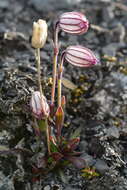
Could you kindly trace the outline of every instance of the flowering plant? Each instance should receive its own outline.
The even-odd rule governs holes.
[[[41,86],[40,57],[40,50],[44,45],[46,41],[47,35],[47,26],[46,22],[40,19],[36,22],[34,22],[33,26],[32,45],[35,49],[35,55],[37,64],[38,76],[38,91],[33,92],[30,103],[31,108],[34,119],[35,126],[34,127],[35,133],[39,140],[43,140],[48,139],[46,140],[47,146],[47,151],[45,155],[41,159],[41,167],[39,168],[36,167],[36,171],[43,169],[47,170],[45,169],[50,170],[54,168],[59,165],[64,165],[69,163],[73,163],[76,167],[80,169],[84,167],[84,160],[80,156],[81,153],[76,151],[77,145],[79,144],[80,138],[76,136],[71,137],[67,139],[62,135],[62,130],[64,121],[66,100],[65,101],[65,96],[62,96],[62,89],[63,67],[65,61],[71,64],[78,67],[90,67],[97,64],[97,59],[93,52],[89,49],[82,46],[73,45],[68,47],[62,52],[60,61],[59,65],[57,62],[59,53],[58,32],[61,30],[70,34],[76,35],[80,35],[86,33],[89,27],[89,23],[85,15],[77,12],[68,12],[61,15],[56,23],[54,33],[54,47],[53,70],[52,81],[51,100],[49,104],[44,94]],[[57,89],[57,101],[55,101],[56,95],[56,87]],[[57,86],[55,85],[57,81]]]

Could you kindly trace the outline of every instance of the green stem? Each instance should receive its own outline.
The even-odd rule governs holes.
[[[54,104],[55,94],[56,81],[57,73],[57,67],[58,55],[59,49],[58,45],[59,47],[58,41],[58,37],[59,27],[57,23],[56,26],[55,30],[54,43],[54,51],[53,66],[53,75],[52,73],[53,81],[52,85],[51,98],[51,105],[53,105]]]
[[[62,106],[61,105],[61,99],[62,85],[62,81],[63,67],[64,55],[62,55],[61,62],[58,69],[58,85],[57,89],[58,89],[57,93],[58,99],[58,107]]]
[[[37,65],[38,79],[38,85],[41,96],[43,93],[41,83],[41,73],[40,60],[40,48],[36,48],[38,49],[35,49],[35,56]]]
[[[59,78],[58,81],[58,107],[62,106],[61,105],[61,89],[62,91],[61,82],[61,78]]]
[[[49,156],[51,154],[50,145],[50,137],[49,130],[50,132],[49,127],[48,122],[46,117],[46,130],[47,144]]]

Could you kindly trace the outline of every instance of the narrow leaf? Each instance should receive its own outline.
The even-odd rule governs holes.
[[[73,139],[79,137],[81,132],[81,127],[77,128],[70,136],[70,139]]]
[[[55,142],[50,139],[50,149],[52,153],[57,152],[58,152],[58,148],[56,144],[54,143]]]
[[[67,88],[73,90],[77,88],[77,87],[74,83],[67,79],[63,77],[62,80],[62,84]]]

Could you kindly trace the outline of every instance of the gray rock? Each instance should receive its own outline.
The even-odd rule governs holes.
[[[43,189],[46,190],[50,190],[50,188],[51,190],[50,185],[45,186]]]
[[[72,0],[74,1],[68,0],[63,1],[61,0],[30,0],[29,4],[33,6],[37,11],[43,11],[43,12],[47,11],[51,11],[55,10],[59,8],[59,9],[66,8],[67,8],[68,5],[76,5],[76,4],[81,2],[81,0]]]
[[[5,74],[3,71],[0,71],[0,82],[3,81]]]
[[[95,162],[95,158],[94,160],[92,156],[85,153],[83,154],[82,154],[81,158],[85,161],[86,167],[89,167],[94,165]]]
[[[115,94],[117,98],[118,96],[118,95],[122,97],[123,94],[125,99],[126,97],[127,99],[127,97],[124,96],[127,94],[127,76],[121,73],[113,72],[112,72],[110,77],[106,78],[105,83],[105,87],[107,90],[111,90],[110,91],[114,96]]]
[[[13,184],[13,180],[11,178],[4,176],[4,175],[1,171],[0,173],[0,190],[14,190],[15,189]]]
[[[98,159],[97,160],[94,166],[97,171],[102,174],[103,174],[108,171],[109,171],[109,168],[105,161]]]
[[[111,138],[115,138],[118,139],[120,135],[119,133],[119,129],[118,128],[113,126],[114,127],[109,127],[111,128],[107,129],[107,137],[111,139]]]
[[[6,7],[7,9],[9,5],[9,1],[7,0],[2,1],[2,0],[0,2],[0,8],[5,9]]]
[[[104,7],[103,10],[103,19],[105,22],[109,22],[110,20],[114,18],[114,12],[113,14],[114,8],[115,7],[111,5],[107,7]]]
[[[113,42],[115,43],[111,43],[103,48],[102,51],[103,54],[111,56],[115,56],[116,55],[116,51],[125,44],[121,43],[117,43]]]
[[[80,142],[80,149],[81,151],[85,151],[85,153],[88,149],[88,145],[87,141],[84,141],[84,140]]]

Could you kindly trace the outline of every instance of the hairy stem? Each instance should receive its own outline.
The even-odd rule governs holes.
[[[58,97],[58,107],[62,106],[61,105],[61,96],[62,92],[61,94],[62,90],[62,81],[63,67],[64,55],[62,55],[61,60],[61,62],[58,69],[58,85],[57,89],[58,89],[57,93]]]
[[[62,77],[58,78],[58,107],[62,106],[61,105],[61,89],[62,91],[61,84],[61,78]]]
[[[55,94],[56,81],[57,73],[57,63],[59,50],[58,37],[59,27],[57,22],[55,29],[54,40],[54,50],[53,65],[53,75],[52,73],[53,81],[52,85],[51,98],[51,105],[53,105],[54,104]]]
[[[48,122],[46,117],[46,130],[47,144],[49,156],[51,154],[50,145],[50,133],[49,130],[50,132],[49,127]]]
[[[36,48],[38,49],[35,49],[35,56],[37,65],[38,79],[38,85],[41,96],[42,94],[41,78],[41,74],[40,61],[40,48]]]

